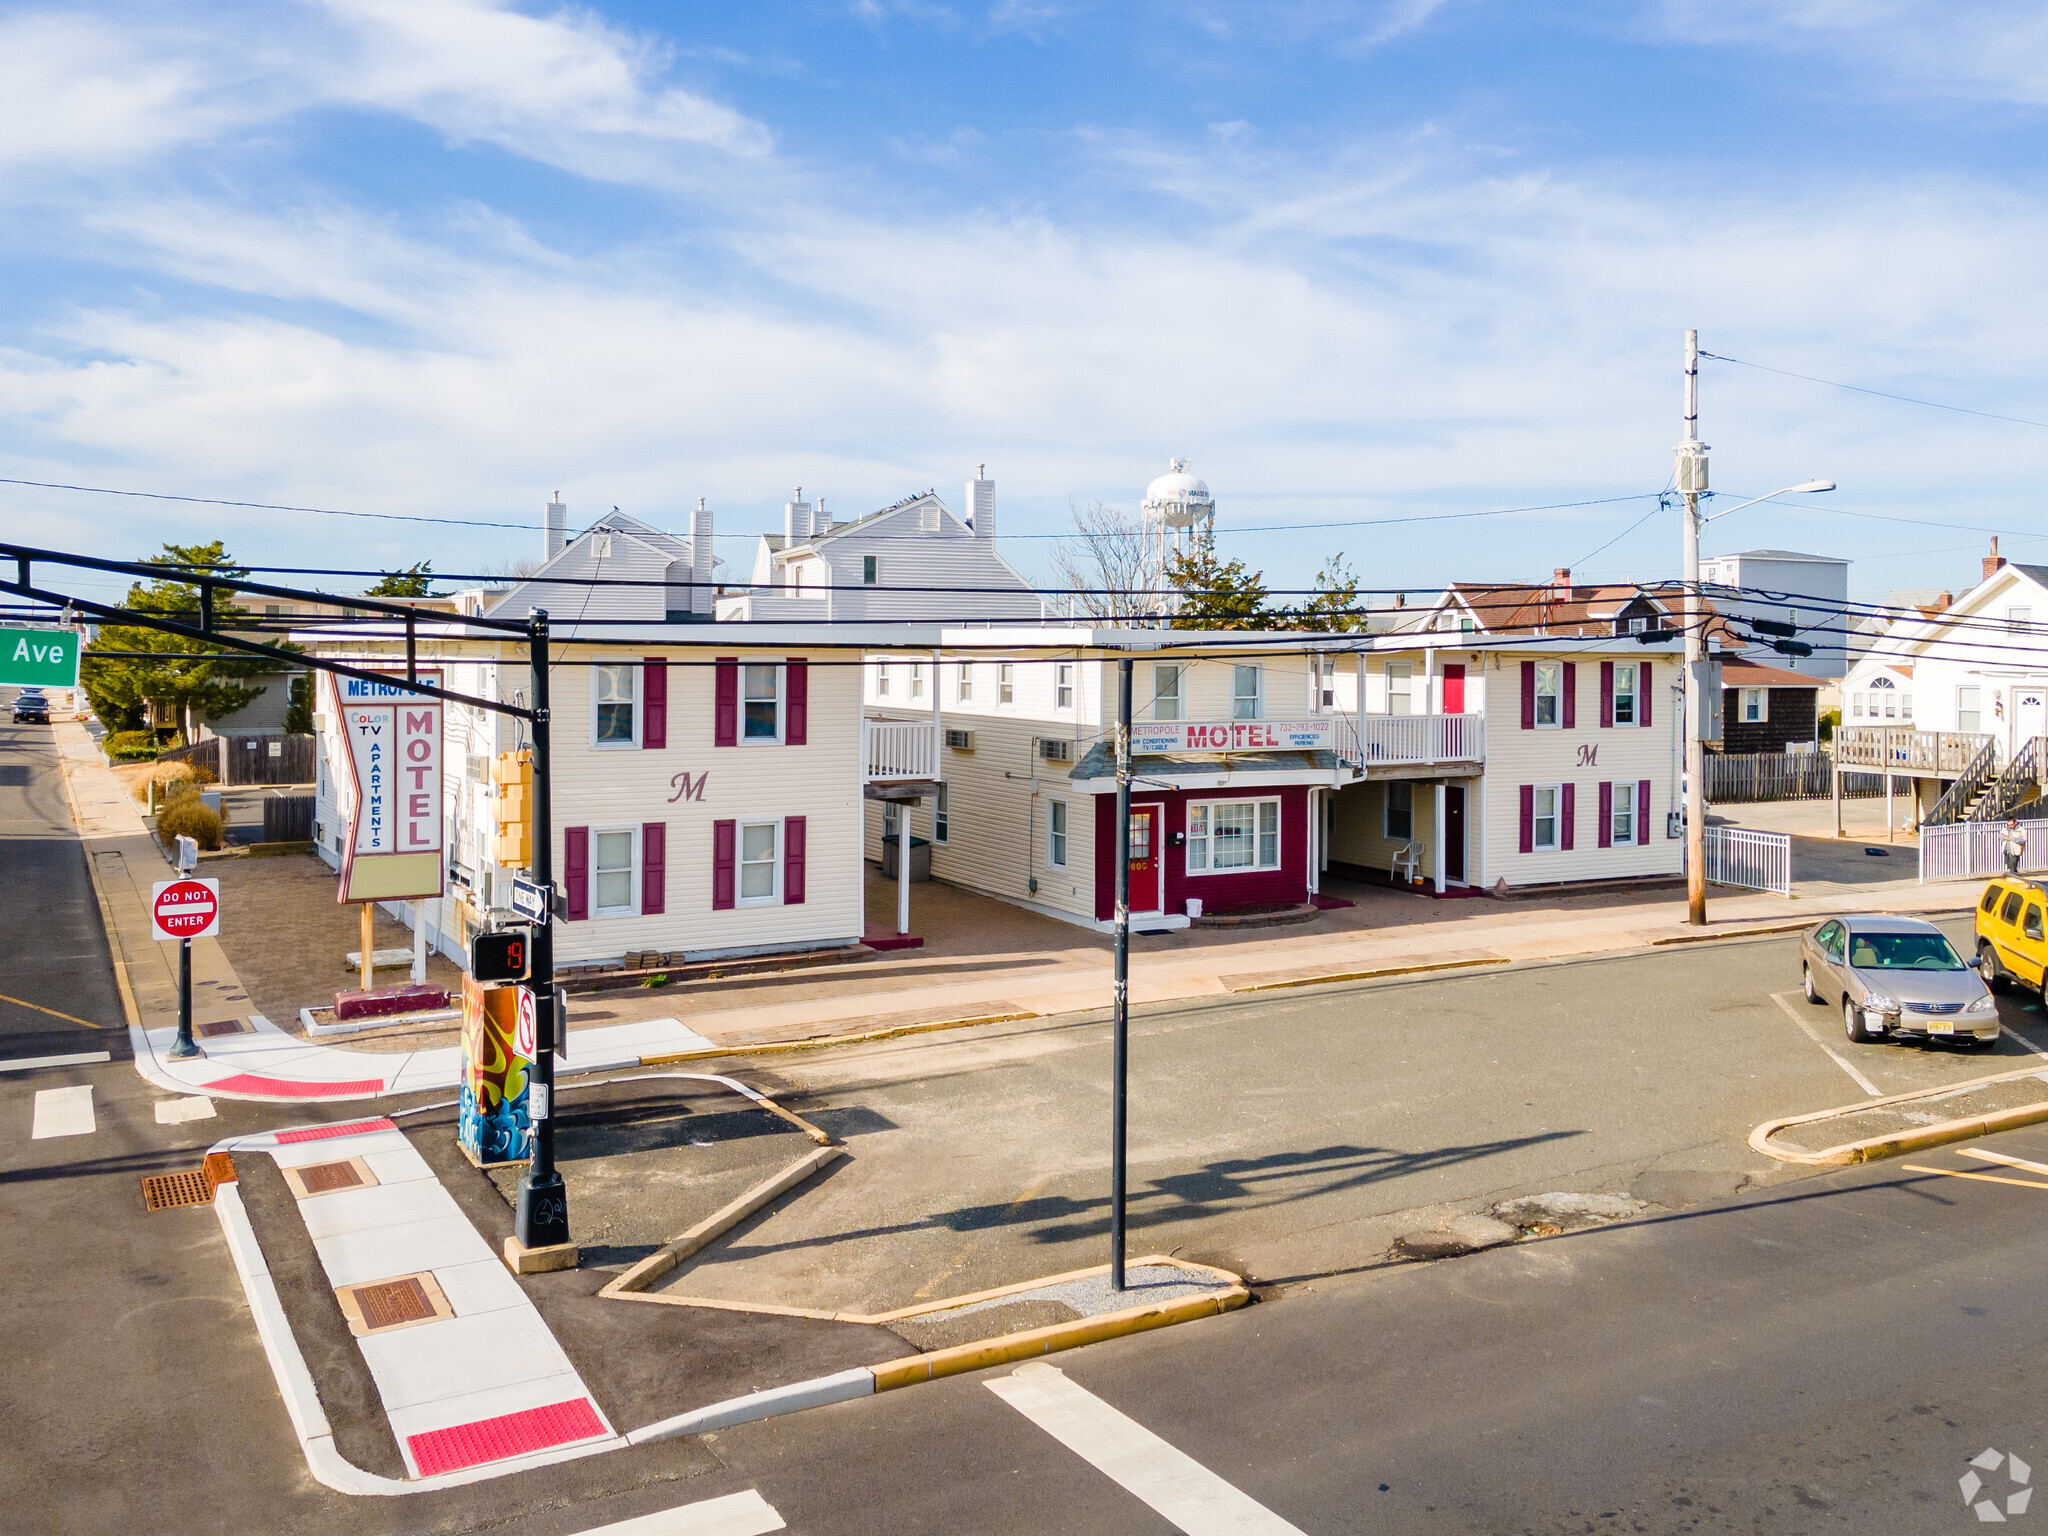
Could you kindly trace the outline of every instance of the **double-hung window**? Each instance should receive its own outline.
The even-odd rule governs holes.
[[[1195,802],[1189,805],[1186,844],[1186,870],[1190,875],[1272,870],[1280,868],[1279,800],[1264,800]]]
[[[2031,626],[2031,608],[2026,606],[2014,606],[2006,608],[2007,628],[2013,632],[2026,632]]]
[[[779,667],[773,664],[749,664],[743,667],[743,738],[748,741],[776,742],[781,739]]]
[[[1068,802],[1055,799],[1048,802],[1048,823],[1047,863],[1052,867],[1065,869],[1068,859]]]
[[[934,819],[933,841],[938,844],[946,844],[949,840],[949,808],[948,785],[942,784],[937,788]]]
[[[1413,784],[1406,781],[1389,781],[1386,786],[1385,817],[1384,836],[1389,840],[1398,840],[1404,843],[1413,838]]]
[[[591,910],[594,917],[637,915],[638,905],[634,898],[635,872],[635,850],[639,839],[635,828],[594,829],[591,834]]]
[[[1073,709],[1075,696],[1074,681],[1075,667],[1073,663],[1055,663],[1055,708],[1059,710]]]
[[[1768,720],[1768,705],[1767,690],[1760,687],[1740,689],[1740,719],[1742,723],[1762,723]]]
[[[1616,663],[1614,668],[1613,723],[1617,726],[1637,724],[1638,663]]]
[[[1957,686],[1956,693],[1956,729],[1958,733],[1979,733],[1981,722],[1981,691],[1978,685]]]
[[[1560,785],[1535,786],[1533,793],[1533,831],[1532,846],[1535,851],[1557,851],[1559,847],[1559,804],[1561,796]]]
[[[872,555],[862,556],[862,581],[864,585],[872,586],[878,584],[878,558]]]
[[[891,692],[891,666],[887,663],[877,663],[876,668],[876,697],[885,699],[889,697]]]
[[[972,702],[973,692],[973,669],[971,663],[962,662],[957,665],[956,684],[956,701],[962,703]]]
[[[1321,655],[1312,658],[1311,707],[1313,713],[1327,713],[1335,710],[1336,698],[1336,657],[1329,655]]]
[[[1182,719],[1182,689],[1183,667],[1179,664],[1156,664],[1154,668],[1154,693],[1152,714],[1155,721],[1178,721]]]
[[[738,830],[739,852],[738,900],[740,905],[768,905],[777,901],[779,894],[779,861],[780,823],[775,821],[742,822]]]
[[[1534,685],[1535,695],[1534,724],[1539,727],[1561,727],[1562,664],[1552,662],[1534,664]]]
[[[593,719],[593,745],[600,747],[631,747],[637,743],[639,734],[636,704],[638,676],[637,667],[601,665],[594,668],[596,702]]]
[[[899,834],[901,825],[901,808],[899,803],[894,801],[884,801],[883,806],[883,837],[885,841],[896,838]]]
[[[1413,663],[1408,661],[1389,661],[1386,665],[1385,673],[1387,696],[1387,713],[1391,715],[1407,715],[1413,713],[1412,702]]]
[[[1625,781],[1612,785],[1611,841],[1615,846],[1630,845],[1636,843],[1637,809],[1635,803],[1637,784]]]
[[[1234,664],[1233,669],[1233,687],[1232,720],[1257,720],[1263,718],[1263,668],[1255,664]]]
[[[924,697],[924,668],[922,663],[912,662],[909,666],[909,698],[920,699]]]
[[[1014,663],[998,663],[998,705],[1003,706],[1014,706],[1015,700]]]

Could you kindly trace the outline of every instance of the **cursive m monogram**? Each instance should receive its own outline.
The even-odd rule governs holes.
[[[708,780],[708,771],[693,776],[687,771],[677,773],[670,782],[676,791],[669,797],[669,804],[685,799],[701,802]]]

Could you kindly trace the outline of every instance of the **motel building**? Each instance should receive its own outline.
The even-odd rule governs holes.
[[[1677,808],[1677,640],[1638,641],[1630,631],[1489,637],[1455,629],[1378,636],[1038,627],[946,630],[940,647],[872,654],[864,682],[865,857],[891,863],[897,838],[924,845],[932,878],[1102,930],[1114,916],[1116,656],[1134,658],[1130,904],[1138,927],[1157,932],[1197,920],[1340,904],[1326,886],[1345,879],[1445,895],[1678,874],[1683,851],[1669,814]]]

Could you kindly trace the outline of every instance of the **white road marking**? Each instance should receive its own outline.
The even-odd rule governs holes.
[[[109,1051],[94,1052],[0,1060],[0,1071],[21,1071],[45,1068],[106,1063],[112,1059]]]
[[[755,1489],[587,1530],[581,1536],[760,1536],[787,1529],[786,1523]]]
[[[1871,1097],[1884,1097],[1883,1092],[1866,1077],[1847,1059],[1821,1037],[1809,1020],[1800,1013],[1794,1001],[1796,994],[1778,993],[1771,997],[1805,1033]]]
[[[90,1084],[42,1090],[35,1095],[32,1140],[95,1133],[96,1124]]]
[[[2001,1153],[1975,1148],[1960,1149],[1960,1154],[1977,1159],[2048,1176],[2048,1164],[2039,1163]]]
[[[167,1126],[216,1117],[216,1112],[212,1100],[208,1097],[202,1095],[158,1101],[154,1106],[156,1122]]]
[[[1006,1376],[984,1381],[984,1385],[1056,1439],[1125,1488],[1189,1536],[1303,1536],[1300,1531],[1185,1454],[1067,1378],[1059,1368],[1035,1361]]]
[[[2048,1051],[2039,1048],[2007,1026],[2001,1024],[2000,1028],[2002,1033],[2036,1056],[2048,1061]]]

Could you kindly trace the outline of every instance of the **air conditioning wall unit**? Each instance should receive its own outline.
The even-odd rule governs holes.
[[[944,732],[944,744],[950,749],[962,752],[972,752],[974,748],[974,734],[971,730],[947,728]]]
[[[1068,762],[1072,760],[1072,744],[1069,740],[1053,739],[1042,739],[1040,745],[1041,755],[1044,760],[1052,762]]]

